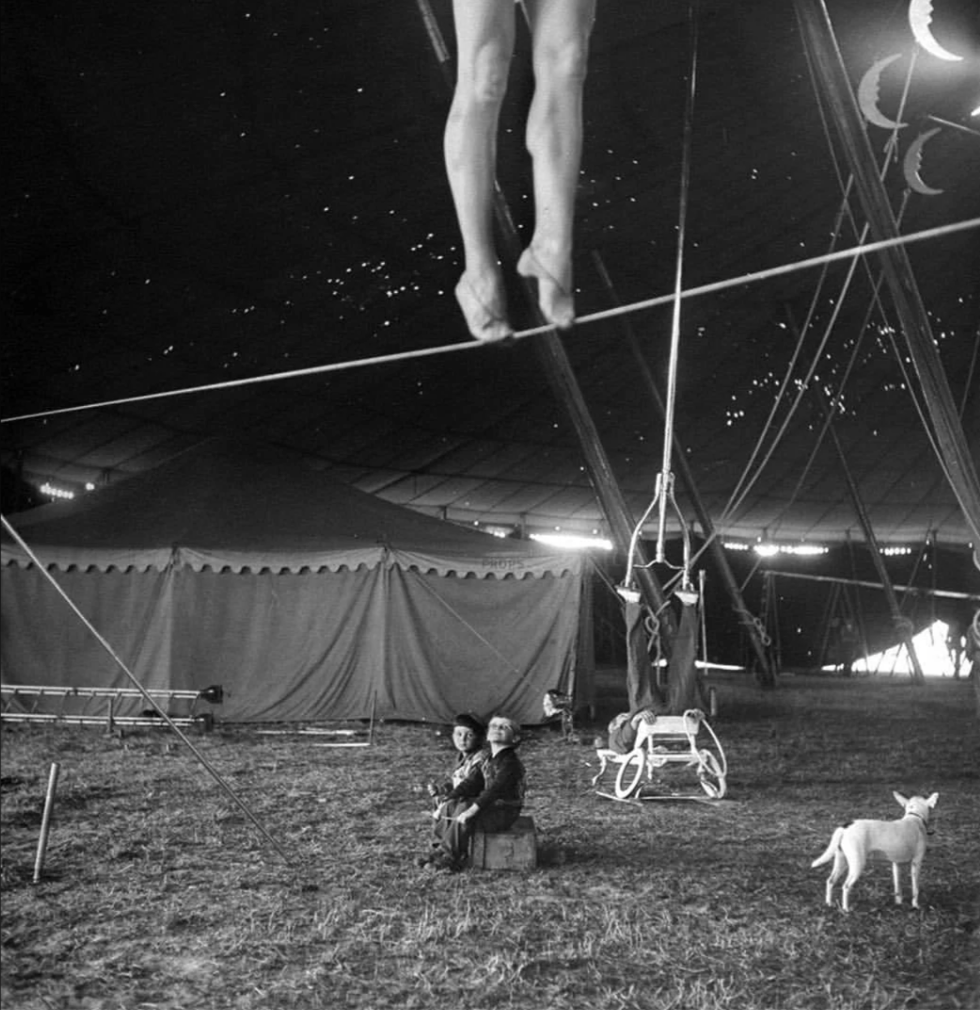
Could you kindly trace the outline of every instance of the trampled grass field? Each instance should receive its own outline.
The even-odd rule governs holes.
[[[589,784],[597,762],[591,746],[565,742],[554,728],[531,730],[522,745],[541,850],[534,872],[437,874],[415,867],[430,830],[419,782],[449,767],[450,740],[426,725],[380,724],[372,748],[318,748],[313,737],[258,734],[254,728],[220,727],[192,740],[292,858],[288,866],[178,740],[166,729],[107,736],[102,730],[4,724],[2,734],[2,1003],[5,1010],[107,1010],[379,1008],[683,1008],[689,1010],[951,1008],[980,1006],[980,748],[975,694],[968,682],[786,677],[775,691],[762,693],[748,678],[717,680],[722,712],[713,723],[730,765],[729,794],[722,802],[615,803],[595,796]],[[898,817],[892,790],[940,794],[919,911],[891,903],[891,869],[878,863],[856,884],[850,916],[822,904],[827,867],[810,869],[836,825],[854,817]],[[50,763],[62,770],[43,880],[31,883]],[[615,711],[618,699],[607,697],[585,739]]]

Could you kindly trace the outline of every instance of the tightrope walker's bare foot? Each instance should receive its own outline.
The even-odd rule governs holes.
[[[531,245],[522,254],[518,262],[517,269],[520,276],[537,279],[538,285],[538,301],[542,314],[548,323],[560,329],[568,329],[573,325],[575,318],[573,297],[570,290],[559,281],[555,275],[544,266]]]
[[[498,280],[486,297],[482,297],[465,272],[456,286],[455,295],[465,318],[469,331],[474,338],[482,342],[492,342],[504,340],[513,336],[513,330],[507,319],[505,298],[502,283]]]

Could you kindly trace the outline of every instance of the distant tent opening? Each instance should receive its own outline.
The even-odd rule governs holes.
[[[970,675],[973,664],[968,656],[965,635],[958,642],[955,635],[950,635],[950,625],[941,620],[937,620],[913,637],[912,641],[925,675],[936,677],[952,677],[958,674],[963,679]],[[905,644],[901,644],[868,656],[855,659],[851,666],[852,672],[885,675],[895,674],[908,675],[911,671],[911,663]],[[823,666],[823,670],[835,670],[835,665]]]

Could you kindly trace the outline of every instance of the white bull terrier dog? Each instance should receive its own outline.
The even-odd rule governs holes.
[[[845,912],[849,911],[849,896],[851,889],[862,873],[869,858],[885,859],[892,863],[895,900],[896,904],[901,904],[900,865],[911,863],[912,907],[919,908],[919,874],[927,846],[927,827],[931,811],[938,801],[938,793],[933,793],[928,799],[916,795],[909,799],[897,792],[893,792],[895,798],[906,812],[901,819],[890,821],[862,819],[836,829],[825,852],[811,864],[814,868],[833,860],[834,864],[826,884],[826,905],[833,905],[832,895],[833,887],[843,874],[846,864],[848,873],[842,889],[842,907]]]

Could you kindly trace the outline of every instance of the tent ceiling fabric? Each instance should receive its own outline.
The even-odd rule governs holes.
[[[8,417],[468,341],[451,293],[460,267],[460,243],[441,161],[447,94],[416,5],[375,0],[257,8],[178,2],[167,6],[5,2],[3,7],[4,124],[6,141],[3,414]],[[252,437],[390,501],[452,520],[591,532],[604,524],[575,435],[544,379],[531,339],[506,347],[466,347],[462,352],[2,424],[3,462],[33,481],[116,483],[216,434]],[[804,270],[683,301],[675,431],[705,505],[717,523],[754,453],[798,345],[794,327],[807,327],[787,392],[794,397],[825,336],[813,382],[832,395],[846,374],[837,432],[880,541],[969,543],[967,524],[932,450],[891,312],[883,290],[884,317],[872,307],[877,261],[867,258],[846,288],[847,264]],[[841,208],[846,165],[829,141],[790,3],[705,3],[701,18],[684,278],[687,289],[827,253]],[[688,35],[686,3],[599,3],[586,96],[586,142],[578,204],[576,278],[580,315],[609,308],[598,260],[626,305],[673,290]],[[888,188],[905,234],[980,216],[980,127],[974,118],[980,34],[972,1],[935,3],[934,34],[966,60],[949,64],[918,51]],[[631,331],[658,381],[665,385],[671,312],[661,307],[578,328],[563,341],[630,509],[639,518],[652,496],[662,461],[662,423],[628,347]],[[729,536],[817,540],[862,539],[837,457],[809,395],[790,416],[784,399],[773,421],[786,429],[741,505],[720,527]],[[980,233],[975,228],[907,246],[966,438],[980,445],[977,269]],[[895,116],[915,49],[903,4],[833,0],[827,5],[854,88],[875,59],[901,52],[879,80],[878,106]],[[522,127],[531,84],[522,30],[503,122],[499,180],[524,237],[533,221]],[[940,119],[950,123],[922,149],[920,175],[939,195],[912,189],[900,163],[912,140]],[[837,246],[855,246],[863,217],[853,200]],[[444,34],[452,37],[449,6],[433,5]],[[532,325],[514,285],[515,324]],[[873,149],[882,152],[889,133],[869,125]]]
[[[16,520],[19,535],[43,565],[60,569],[162,571],[183,565],[196,571],[312,572],[392,566],[445,576],[488,578],[526,578],[578,574],[584,564],[580,553],[554,551],[536,543],[487,535],[480,531],[450,524],[390,503],[295,463],[284,462],[278,452],[217,438],[182,453],[159,466],[105,489],[101,494],[31,510]],[[4,530],[0,543],[0,563],[29,567],[34,561]]]

